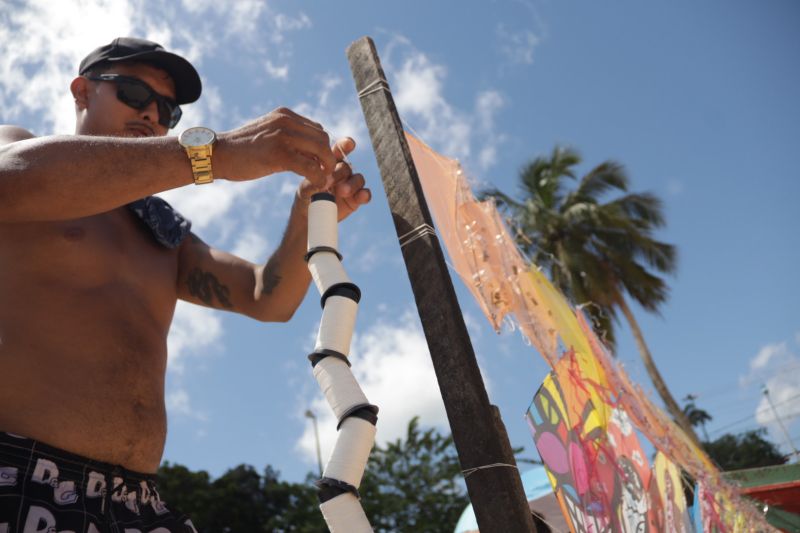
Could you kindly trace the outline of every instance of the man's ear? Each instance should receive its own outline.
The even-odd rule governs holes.
[[[71,81],[70,88],[77,107],[80,111],[88,107],[89,80],[81,75]]]

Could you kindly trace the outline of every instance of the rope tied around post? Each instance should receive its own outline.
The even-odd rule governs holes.
[[[360,99],[366,96],[380,91],[384,91],[391,94],[391,91],[388,82],[384,78],[380,77],[379,78],[366,85],[358,94],[359,99]]]
[[[519,468],[515,465],[504,463],[493,463],[468,469],[462,470],[462,474],[463,474],[465,478],[474,473],[480,470],[490,469],[494,468],[503,467],[507,467],[517,469]]]

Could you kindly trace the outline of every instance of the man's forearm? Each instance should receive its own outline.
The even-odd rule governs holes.
[[[74,219],[107,211],[148,195],[181,186],[192,182],[191,168],[185,152],[174,137],[142,138],[135,139],[110,137],[78,136],[54,136],[23,140],[0,147],[0,222]]]
[[[306,295],[311,277],[304,259],[307,243],[307,218],[308,202],[297,197],[292,206],[286,230],[280,244],[268,261],[260,270],[257,279],[255,298],[264,306],[270,306],[263,311],[273,315],[278,307],[282,320],[289,320]]]

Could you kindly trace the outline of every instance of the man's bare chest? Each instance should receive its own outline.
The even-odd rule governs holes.
[[[110,212],[67,221],[25,223],[0,225],[0,283],[14,279],[52,283],[73,289],[89,289],[119,284],[140,286],[142,291],[155,297],[162,293],[174,299],[178,252],[168,249],[155,242],[149,232],[134,215],[124,207]]]

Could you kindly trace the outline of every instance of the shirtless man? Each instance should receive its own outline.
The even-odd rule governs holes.
[[[76,108],[76,136],[37,137],[18,127],[0,126],[0,387],[0,533],[52,531],[194,531],[191,522],[168,509],[157,495],[152,478],[161,461],[166,434],[164,391],[168,333],[177,299],[244,314],[262,321],[288,321],[305,296],[311,278],[303,259],[306,248],[307,208],[311,193],[330,188],[337,197],[340,220],[371,199],[363,179],[341,159],[356,146],[348,137],[330,147],[329,137],[319,125],[282,107],[237,129],[217,135],[210,161],[214,178],[243,182],[285,170],[302,176],[282,242],[265,265],[256,265],[207,245],[188,230],[188,222],[150,195],[208,178],[191,164],[186,150],[175,137],[164,137],[180,113],[174,107],[199,99],[201,87],[196,71],[186,60],[146,40],[123,38],[90,53],[70,86]]]

